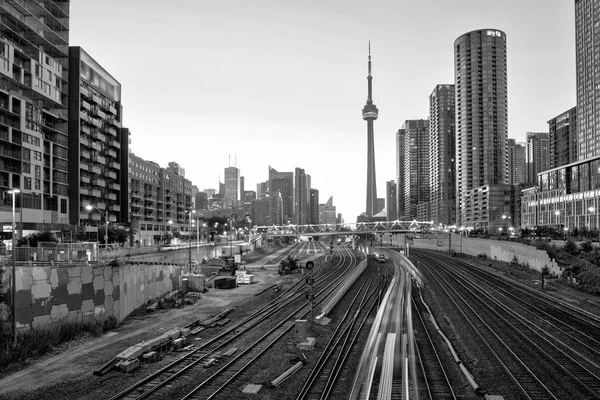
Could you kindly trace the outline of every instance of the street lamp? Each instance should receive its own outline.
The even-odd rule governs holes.
[[[108,209],[106,209],[105,220],[105,234],[104,238],[105,240],[105,249],[107,248],[108,244],[108,222],[109,224],[108,215]],[[94,209],[97,210],[102,216],[102,211],[96,207],[91,205],[87,205],[85,206],[86,210],[91,211]]]
[[[564,227],[564,231],[563,240],[566,240],[566,235],[569,229],[567,228],[569,227]]]
[[[13,346],[16,346],[17,342],[16,321],[16,264],[15,233],[16,229],[15,214],[15,199],[16,193],[20,193],[20,189],[14,189],[7,192],[12,194],[12,324]]]
[[[499,228],[498,228],[500,235],[501,236],[502,236],[502,232],[503,228],[501,227]]]
[[[187,212],[189,215],[189,260],[188,258],[189,271],[190,275],[192,272],[192,255],[191,257],[192,251],[192,214],[194,214],[197,212],[194,210],[188,210]]]

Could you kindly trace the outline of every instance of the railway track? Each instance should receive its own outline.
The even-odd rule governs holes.
[[[478,275],[455,266],[452,259],[447,259],[443,262],[437,257],[419,252],[413,252],[427,271],[463,316],[465,321],[471,326],[513,383],[512,387],[518,389],[518,395],[524,398],[540,399],[589,398],[600,398],[600,369],[593,355],[588,354],[582,357],[581,346],[588,346],[596,328],[593,324],[582,330],[563,330],[559,328],[559,321],[554,319],[549,326],[547,319],[552,313],[556,313],[556,306],[545,305],[545,309],[552,310],[541,317],[528,310],[525,304],[533,297],[538,297],[521,288],[520,297],[513,295],[509,296],[498,289],[498,279],[493,279],[489,282]],[[575,335],[582,336],[582,340],[576,339]],[[576,343],[578,347],[572,347]]]
[[[371,269],[368,275],[361,277],[362,283],[353,296],[344,314],[340,319],[332,336],[324,348],[320,357],[312,368],[311,372],[296,399],[313,399],[348,398],[348,376],[344,376],[342,372],[360,334],[364,333],[363,329],[367,321],[373,314],[383,295],[383,292],[389,281],[378,276],[375,271]]]
[[[259,354],[268,349],[268,345],[259,349],[258,343],[268,343],[294,326],[275,321],[288,321],[292,318],[296,320],[307,303],[305,298],[306,288],[302,279],[290,288],[282,293],[275,299],[249,316],[228,329],[202,344],[188,354],[181,357],[160,370],[114,396],[110,400],[123,399],[141,399],[148,398],[156,394],[163,396],[165,391],[181,386],[189,385],[192,381],[197,381],[208,374],[208,369],[204,368],[204,363],[212,358],[220,358],[220,355],[236,348],[240,349],[227,358],[228,365],[243,358],[247,361],[252,362],[251,354]],[[323,271],[318,267],[315,271],[315,286],[319,291],[333,290],[337,287],[335,277],[340,277],[345,269],[354,261],[352,253],[348,251],[342,253],[336,265]],[[239,343],[257,339],[261,339],[255,341],[255,350],[242,349]],[[279,326],[264,334],[264,326]],[[210,380],[216,382],[216,374],[212,374]],[[288,309],[295,309],[294,313],[289,313]],[[200,389],[196,388],[195,393]]]

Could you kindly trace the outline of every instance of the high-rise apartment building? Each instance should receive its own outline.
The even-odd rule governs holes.
[[[535,183],[538,172],[539,173],[550,169],[550,145],[548,132],[528,132],[526,135],[526,161],[527,183]]]
[[[397,212],[397,198],[396,183],[394,180],[386,182],[386,201],[387,221],[394,221],[398,219]]]
[[[318,224],[319,222],[319,191],[316,189],[311,188],[310,191],[310,217],[309,224]]]
[[[404,186],[402,189],[404,193],[404,207],[405,217],[411,219],[417,219],[417,205],[429,202],[430,191],[429,180],[429,126],[427,120],[406,120],[402,127],[404,131],[404,153],[403,157],[404,165]]]
[[[294,172],[279,172],[269,166],[269,185],[268,183],[269,196],[272,196],[277,193],[281,193],[282,205],[282,220],[284,224],[288,224],[294,221]]]
[[[577,117],[577,134],[578,160],[583,160],[600,155],[600,106],[598,102],[600,95],[600,60],[597,56],[600,52],[600,3],[596,0],[575,0],[576,67]]]
[[[485,185],[507,184],[507,148],[508,130],[507,67],[506,36],[504,32],[494,29],[480,29],[462,35],[454,41],[456,129],[456,156],[457,208],[458,222],[466,226],[464,201],[462,197],[466,192]],[[469,225],[474,226],[478,225],[478,220],[470,220]],[[490,218],[501,218],[501,215],[494,215]]]
[[[447,225],[454,225],[456,218],[456,199],[455,128],[455,85],[437,85],[429,97],[429,101],[430,173],[429,181],[430,187],[430,205],[431,219],[436,226],[440,224]]]
[[[550,168],[555,168],[572,163],[577,161],[577,108],[574,107],[569,110],[548,121],[549,129],[550,163]]]
[[[295,168],[295,174],[294,197],[295,207],[294,211],[295,219],[295,223],[301,225],[308,225],[310,218],[310,175],[306,174],[304,169],[299,168]]]
[[[284,216],[283,208],[284,204],[282,197],[281,192],[277,191],[278,192],[271,192],[268,198],[269,204],[269,220],[271,224],[276,225],[281,225],[288,222],[283,220]]]
[[[105,225],[107,216],[109,222],[129,223],[128,176],[123,175],[128,171],[129,142],[128,131],[122,128],[121,85],[102,66],[80,47],[70,47],[69,122],[69,202],[70,221],[72,225]],[[85,206],[95,207],[90,211]],[[96,229],[92,226],[85,230]]]
[[[526,147],[525,143],[518,142],[514,139],[510,138],[508,140],[508,184],[512,185],[516,185],[524,183],[526,174],[525,173]]]
[[[406,219],[405,206],[404,183],[405,176],[404,175],[404,161],[405,135],[406,133],[404,129],[399,129],[396,133],[396,191],[397,195],[396,204],[396,210],[399,221]]]
[[[5,221],[11,221],[12,195],[5,192],[14,189],[21,190],[15,197],[16,207],[21,210],[17,223],[17,235],[41,229],[42,225],[54,229],[67,229],[69,221],[68,136],[68,109],[69,65],[68,61],[69,19],[69,1],[24,1],[9,0],[0,2],[0,148],[0,217]]]
[[[241,187],[240,170],[236,167],[230,167],[225,168],[224,175],[225,179],[224,186],[224,194],[225,206],[236,206],[238,201],[240,201],[241,197]]]
[[[155,162],[143,159],[130,152],[129,157],[129,182],[130,216],[132,229],[137,232],[136,239],[143,245],[156,245],[167,232],[180,231],[185,235],[189,234],[190,212],[193,208],[192,195],[192,183],[184,177],[183,169],[178,168],[178,164],[170,162],[167,168],[163,168]]]

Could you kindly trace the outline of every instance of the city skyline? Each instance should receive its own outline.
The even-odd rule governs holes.
[[[437,84],[454,84],[453,41],[466,32],[491,26],[506,33],[508,40],[508,136],[523,142],[527,131],[548,131],[547,121],[575,105],[574,6],[568,2],[553,1],[509,2],[502,3],[463,1],[446,4],[430,1],[404,6],[383,1],[372,7],[358,2],[304,2],[293,6],[266,1],[250,5],[239,2],[212,4],[182,1],[179,8],[165,9],[159,2],[147,1],[143,9],[119,2],[107,1],[100,10],[82,3],[71,3],[71,45],[82,47],[109,71],[123,87],[123,124],[131,129],[131,149],[137,156],[165,165],[173,160],[186,169],[186,177],[200,188],[216,188],[229,154],[237,154],[237,163],[248,191],[267,178],[269,164],[281,172],[303,167],[312,177],[312,186],[320,190],[323,200],[333,195],[338,210],[348,222],[364,211],[364,188],[366,183],[364,122],[357,113],[366,102],[364,56],[371,39],[376,104],[383,112],[375,133],[375,145],[378,197],[384,197],[385,182],[395,178],[395,134],[404,120],[428,117],[428,96]],[[111,28],[99,39],[97,26],[111,20]],[[411,53],[419,56],[409,61]]]

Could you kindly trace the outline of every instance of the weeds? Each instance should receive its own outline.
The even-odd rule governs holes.
[[[23,365],[28,359],[42,356],[50,352],[56,347],[62,344],[73,340],[83,335],[88,334],[97,337],[103,334],[104,332],[115,328],[119,324],[115,316],[90,316],[81,321],[64,321],[42,328],[35,328],[18,333],[16,346],[13,347],[12,331],[10,324],[6,323],[0,324],[0,372],[4,372],[17,364]]]

